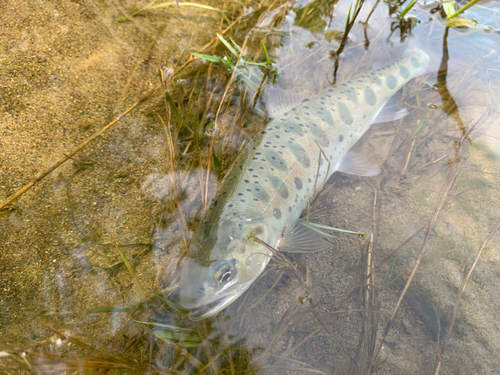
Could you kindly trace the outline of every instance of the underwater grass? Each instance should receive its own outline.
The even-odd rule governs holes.
[[[417,2],[419,0],[411,0],[407,5],[396,18],[401,19],[405,17],[411,10]]]
[[[466,10],[479,3],[482,0],[473,0],[471,1],[462,7],[454,13],[447,15],[447,19],[450,20],[462,13]]]

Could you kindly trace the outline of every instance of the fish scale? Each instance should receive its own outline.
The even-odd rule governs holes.
[[[228,305],[240,295],[258,278],[272,255],[271,251],[251,238],[256,237],[277,249],[295,250],[293,242],[302,243],[305,239],[296,237],[307,232],[303,230],[293,230],[299,223],[299,218],[309,199],[314,195],[315,183],[318,188],[337,170],[360,174],[348,152],[372,124],[383,106],[404,84],[424,71],[428,63],[428,56],[420,50],[414,50],[391,65],[356,76],[344,83],[326,89],[318,94],[305,99],[274,115],[265,128],[241,154],[222,182],[199,229],[195,232],[188,259],[184,262],[180,283],[180,301],[184,307],[192,309],[191,319],[200,319],[213,315]]]

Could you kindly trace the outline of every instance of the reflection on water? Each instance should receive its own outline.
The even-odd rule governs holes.
[[[405,18],[395,18],[407,4],[364,2],[358,19],[369,23],[355,23],[338,60],[334,56],[341,45],[350,3],[317,1],[244,3],[217,2],[210,5],[225,12],[190,6],[151,9],[123,23],[117,21],[129,11],[121,3],[61,2],[40,7],[24,6],[4,11],[0,108],[0,197],[7,198],[154,88],[159,70],[172,69],[177,73],[101,137],[0,212],[0,367],[38,372],[71,369],[126,369],[137,372],[210,373],[433,373],[439,355],[439,373],[491,373],[500,368],[499,285],[499,234],[490,238],[475,265],[477,253],[497,221],[500,204],[498,196],[500,139],[497,105],[499,83],[497,31],[484,28],[498,29],[498,7],[493,2],[473,7],[463,15],[476,20],[480,28],[448,27],[436,5],[418,5]],[[179,265],[220,181],[243,146],[266,125],[263,93],[277,66],[276,87],[286,91],[309,95],[398,58],[408,48],[423,48],[431,57],[432,70],[405,85],[398,97],[410,114],[402,120],[373,126],[356,146],[382,166],[381,176],[367,178],[336,173],[309,208],[310,221],[366,233],[364,237],[339,233],[333,249],[311,254],[277,254],[251,289],[215,317],[193,323],[178,304]],[[265,43],[273,69],[248,65],[256,87],[245,81],[228,85],[231,74],[225,64],[189,58],[191,51],[234,59],[215,34],[242,47],[247,61],[266,61],[260,40]],[[464,278],[468,282],[457,304]]]

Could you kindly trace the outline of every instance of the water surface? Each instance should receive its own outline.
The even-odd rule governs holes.
[[[34,4],[24,2],[7,5],[2,13],[1,51],[0,198],[8,197],[154,89],[138,106],[97,139],[0,212],[0,366],[37,372],[82,368],[184,373],[382,373],[433,373],[437,354],[443,354],[440,373],[495,373],[500,367],[500,304],[499,236],[495,233],[482,252],[453,315],[460,286],[499,215],[499,127],[498,3],[492,1],[472,8],[463,15],[479,22],[479,28],[449,28],[437,9],[440,3],[418,4],[405,20],[395,18],[406,4],[365,2],[357,20],[365,21],[373,8],[368,24],[355,23],[336,66],[335,52],[340,46],[350,2],[216,2],[208,4],[224,13],[192,6],[174,6],[151,10],[119,23],[135,5],[127,2],[62,1]],[[264,104],[248,105],[246,85],[230,82],[231,72],[223,65],[189,57],[192,51],[221,57],[228,52],[215,34],[220,33],[244,47],[247,58],[263,62],[262,39],[277,70],[274,84],[283,90],[311,94],[359,73],[392,62],[408,48],[421,48],[431,56],[432,70],[406,85],[399,96],[410,115],[401,120],[373,126],[357,146],[382,166],[382,175],[368,179],[336,173],[325,186],[320,198],[311,203],[310,220],[367,234],[363,237],[340,233],[331,250],[310,254],[286,254],[287,261],[272,259],[265,273],[248,292],[216,317],[194,323],[167,303],[176,297],[179,260],[220,180],[242,146],[266,125]],[[193,331],[157,327],[134,321],[161,323]],[[443,341],[450,323],[454,325],[443,352]],[[158,71],[175,73],[162,83]],[[397,304],[411,276],[411,282],[401,303]]]

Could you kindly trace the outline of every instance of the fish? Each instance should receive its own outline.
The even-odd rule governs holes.
[[[412,49],[390,65],[354,76],[346,82],[331,86],[313,96],[291,95],[270,89],[268,113],[270,118],[266,126],[240,154],[221,182],[200,225],[195,231],[186,258],[182,261],[179,283],[179,303],[189,311],[189,319],[200,320],[213,316],[228,306],[246,291],[260,276],[274,253],[266,244],[278,251],[303,252],[320,250],[332,246],[300,219],[309,199],[315,194],[315,189],[337,171],[363,176],[372,176],[379,173],[379,169],[350,150],[374,122],[384,122],[403,117],[408,111],[385,110],[387,101],[403,86],[414,78],[424,73],[429,62],[429,56],[421,49]]]

